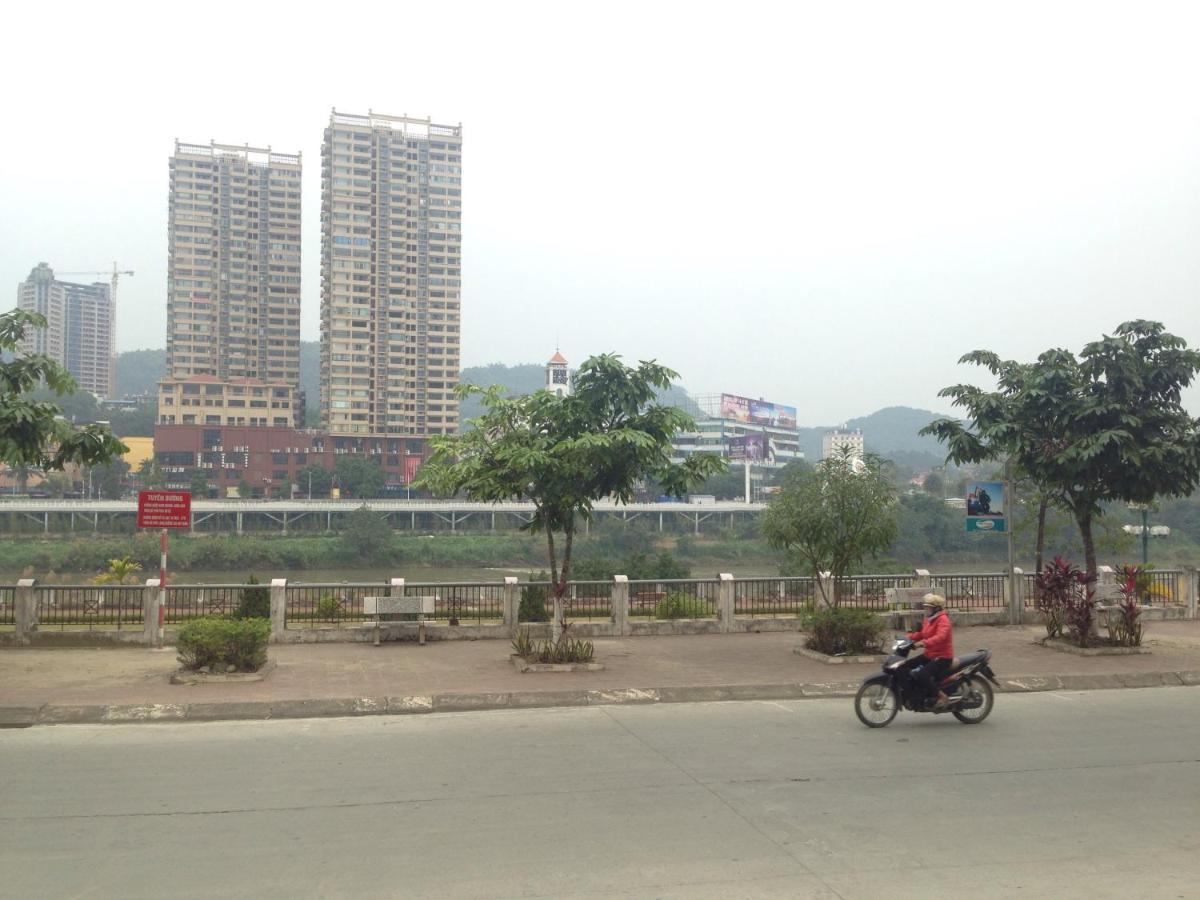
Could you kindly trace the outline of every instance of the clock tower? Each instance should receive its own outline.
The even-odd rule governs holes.
[[[545,389],[559,397],[571,394],[571,382],[568,361],[557,351],[547,363],[545,369],[546,376]]]

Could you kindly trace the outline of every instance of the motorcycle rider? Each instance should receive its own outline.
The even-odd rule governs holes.
[[[949,671],[954,657],[951,621],[944,608],[945,599],[936,593],[926,593],[921,601],[926,618],[918,630],[907,635],[914,642],[914,649],[923,651],[926,662],[912,670],[911,676],[923,691],[925,697],[932,697],[936,690],[936,703],[933,709],[944,709],[950,702],[949,697],[938,687],[941,681]]]

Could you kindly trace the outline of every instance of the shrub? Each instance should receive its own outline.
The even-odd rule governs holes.
[[[825,609],[809,614],[805,619],[804,628],[810,634],[806,647],[830,655],[881,652],[885,627],[884,621],[869,610],[840,607]]]
[[[179,661],[185,668],[196,669],[207,666],[222,671],[231,664],[239,671],[255,671],[267,661],[267,645],[270,633],[270,621],[263,618],[232,619],[213,617],[190,619],[180,626],[176,643]]]
[[[317,603],[316,610],[316,618],[323,620],[335,620],[344,616],[345,611],[342,602],[335,595],[327,594],[320,597]]]
[[[657,602],[654,609],[654,615],[656,619],[672,619],[704,617],[711,614],[711,604],[693,595],[679,591],[668,591],[663,599]]]
[[[260,587],[247,587],[242,589],[239,594],[239,601],[236,609],[233,614],[235,618],[242,619],[257,618],[270,619],[270,587],[265,585]],[[253,575],[249,575],[246,581],[247,585],[259,585],[259,580]]]
[[[1122,598],[1115,612],[1108,614],[1107,629],[1111,643],[1117,646],[1137,647],[1141,645],[1143,628],[1140,618],[1139,596],[1149,594],[1150,584],[1149,573],[1144,568],[1134,565],[1121,566],[1119,573],[1119,588]]]
[[[1091,583],[1087,574],[1060,556],[1056,556],[1036,578],[1035,606],[1043,616],[1048,638],[1055,638],[1060,636],[1067,621],[1068,610],[1072,610],[1076,620],[1082,622],[1087,616],[1087,610],[1076,608],[1076,598],[1086,593],[1087,603],[1091,603],[1091,591],[1083,590]],[[1090,619],[1086,627],[1090,629]]]
[[[522,587],[518,616],[518,622],[547,622],[550,618],[546,605],[549,593],[549,587],[543,584],[539,585],[530,584]],[[544,571],[540,571],[536,577],[530,572],[529,581],[548,582],[550,576]]]

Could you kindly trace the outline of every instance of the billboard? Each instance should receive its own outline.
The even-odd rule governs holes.
[[[1000,482],[970,482],[967,486],[966,509],[967,507],[966,528],[967,532],[995,532],[1002,533],[1006,531],[1005,500],[1004,484]]]
[[[754,462],[766,459],[767,448],[763,433],[727,437],[728,456],[729,460],[741,460]]]
[[[729,394],[721,394],[720,417],[748,424],[794,429],[797,425],[797,411],[795,407],[772,403]]]

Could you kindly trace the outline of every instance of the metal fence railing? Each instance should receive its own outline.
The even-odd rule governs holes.
[[[687,579],[629,580],[629,619],[649,620],[716,618],[719,582],[715,580]]]
[[[0,630],[8,630],[15,627],[15,585],[0,585]]]
[[[286,628],[295,629],[338,627],[349,624],[358,624],[364,621],[363,598],[369,596],[388,596],[391,589],[389,584],[377,582],[299,583],[288,582],[285,595],[285,616]]]
[[[167,584],[166,601],[164,612],[164,622],[168,625],[177,625],[193,618],[208,616],[231,616],[241,608],[244,595],[248,603],[255,598],[260,602],[256,610],[269,616],[269,585],[249,584]]]
[[[932,584],[946,597],[947,608],[964,610],[1003,608],[1007,604],[1004,598],[1005,586],[1008,576],[1003,573],[982,573],[980,574],[945,574],[932,576]]]
[[[1180,602],[1186,602],[1187,598],[1180,596],[1179,589],[1181,570],[1150,570],[1150,589],[1142,596],[1142,602],[1154,605],[1165,605]]]
[[[817,604],[815,579],[803,577],[787,577],[783,578],[755,578],[733,579],[735,616],[772,618],[800,616],[812,610]]]
[[[434,611],[433,620],[462,625],[503,624],[504,591],[504,583],[472,582],[461,582],[453,583],[439,582],[435,583],[405,583],[405,596],[434,596]]]
[[[855,575],[836,580],[835,589],[838,605],[885,612],[889,607],[886,592],[887,588],[908,587],[911,583],[911,576],[893,576]]]
[[[144,626],[144,589],[141,585],[127,586],[67,585],[39,586],[34,587],[39,629],[44,630],[141,630]]]

